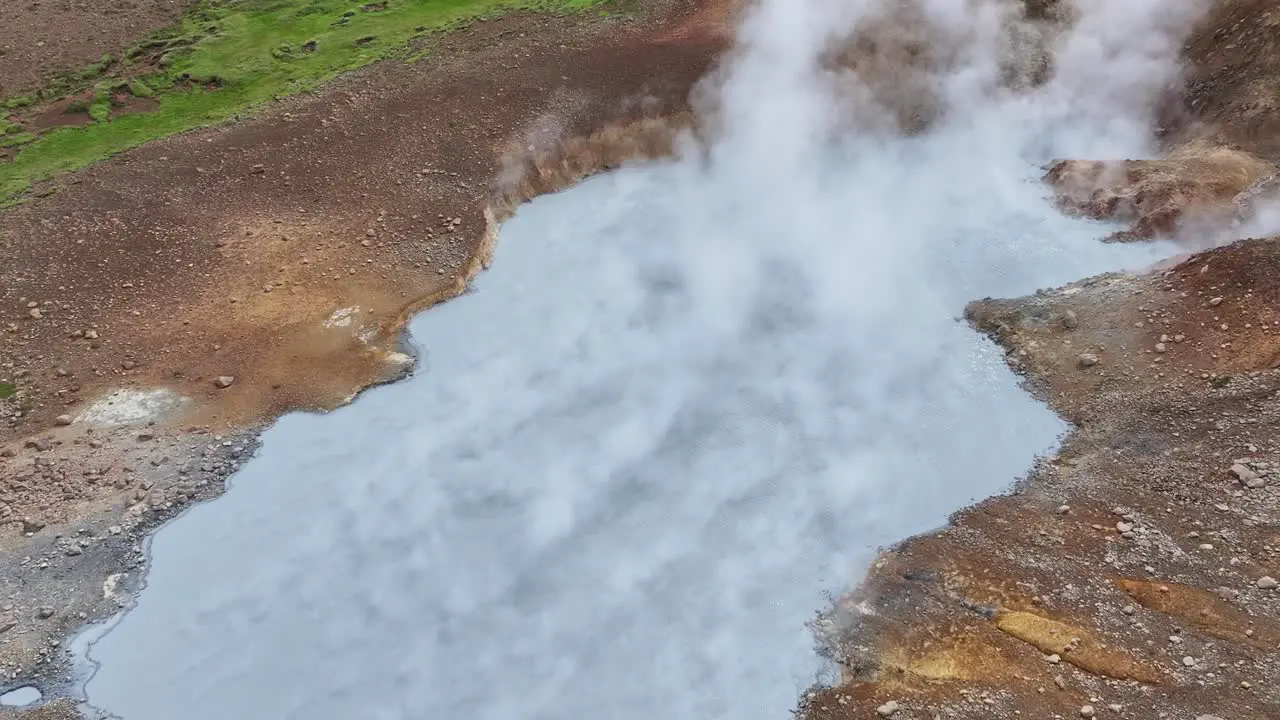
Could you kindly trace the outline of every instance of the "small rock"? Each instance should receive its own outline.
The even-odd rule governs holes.
[[[1099,359],[1097,355],[1089,353],[1083,353],[1078,358],[1078,364],[1082,367],[1091,367],[1095,366],[1099,363]]]
[[[1058,665],[1061,661],[1061,657],[1057,654],[1051,654],[1046,657],[1046,661],[1051,664]]]
[[[1164,342],[1159,342],[1154,346],[1155,352],[1160,353],[1165,353],[1167,350],[1167,346]]]
[[[1118,522],[1115,527],[1118,532],[1122,533],[1127,533],[1132,532],[1134,528],[1133,524],[1125,522]]]
[[[1137,610],[1135,606],[1131,605],[1127,605],[1122,608],[1121,612],[1127,616],[1131,616],[1136,614]]]
[[[1215,307],[1219,305],[1223,302],[1223,297],[1213,297],[1208,303],[1210,307]]]
[[[66,548],[64,552],[66,556],[78,556],[82,554],[82,549],[78,546],[73,545]]]
[[[1231,472],[1233,472],[1241,482],[1246,482],[1250,480],[1254,480],[1259,478],[1258,474],[1246,466],[1240,463],[1236,463],[1231,466]]]
[[[883,717],[889,717],[896,713],[899,709],[899,702],[891,700],[880,706],[876,710],[877,714]]]
[[[131,370],[136,367],[136,363],[133,361],[123,361],[121,367],[125,370]]]
[[[23,533],[33,533],[38,532],[45,527],[45,523],[39,520],[28,517],[22,519],[23,529]]]
[[[34,308],[28,311],[29,316],[33,319],[42,319],[43,315],[42,311],[38,308]]]
[[[84,332],[84,338],[89,339],[99,339],[99,333],[95,330],[90,329]]]
[[[1184,656],[1182,659],[1182,664],[1186,667],[1194,667],[1197,661],[1191,656]]]
[[[36,616],[39,619],[50,619],[55,613],[54,608],[47,606],[42,606],[37,609]]]
[[[1095,709],[1090,705],[1085,705],[1080,708],[1079,713],[1081,717],[1086,718],[1091,718],[1095,716]]]
[[[1078,316],[1074,311],[1068,310],[1063,314],[1062,321],[1063,327],[1069,330],[1074,329],[1078,327]]]
[[[1278,581],[1274,578],[1270,576],[1263,576],[1257,580],[1255,584],[1259,589],[1268,590],[1273,590],[1280,587],[1280,581]]]
[[[0,634],[8,631],[17,625],[16,621],[11,618],[5,617],[0,619]]]
[[[229,388],[235,381],[235,376],[218,376],[213,380],[213,384],[217,387],[222,389]]]
[[[68,414],[63,414],[55,417],[55,422],[59,425],[63,426],[67,426],[72,424],[73,420],[72,416]]]

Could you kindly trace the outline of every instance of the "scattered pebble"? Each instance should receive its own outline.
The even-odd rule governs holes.
[[[899,709],[899,704],[897,701],[891,700],[880,706],[876,710],[877,714],[883,717],[888,717],[894,715]]]

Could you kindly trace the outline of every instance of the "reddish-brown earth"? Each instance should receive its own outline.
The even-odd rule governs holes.
[[[97,62],[103,55],[118,53],[134,41],[175,22],[190,4],[190,0],[23,0],[6,3],[0,11],[0,98],[36,90],[43,78]]]

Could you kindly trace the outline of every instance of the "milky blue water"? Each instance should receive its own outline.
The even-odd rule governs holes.
[[[24,707],[37,702],[42,699],[42,694],[38,689],[32,686],[25,686],[0,694],[0,706],[19,707]]]

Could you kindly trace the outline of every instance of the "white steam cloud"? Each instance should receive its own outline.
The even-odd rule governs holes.
[[[956,319],[966,301],[986,295],[1014,295],[1106,270],[1151,262],[1168,247],[1101,245],[1112,227],[1062,217],[1039,180],[1041,164],[1056,156],[1131,157],[1147,153],[1153,98],[1177,76],[1176,50],[1197,2],[1080,0],[1065,30],[1020,22],[1015,5],[981,0],[919,0],[915,21],[901,24],[890,0],[761,0],[742,25],[742,46],[703,90],[704,106],[715,113],[715,141],[671,161],[625,169],[524,207],[504,229],[495,264],[470,294],[417,318],[412,331],[427,353],[424,372],[329,416],[282,419],[225,499],[195,509],[155,538],[153,571],[137,609],[92,650],[102,669],[88,686],[89,700],[129,718],[425,718],[490,720],[786,718],[798,695],[822,670],[804,626],[828,593],[854,584],[874,548],[938,524],[959,505],[1002,489],[1054,442],[1062,423],[1020,391],[997,351]],[[858,57],[869,41],[895,57],[922,58],[918,69]]]

